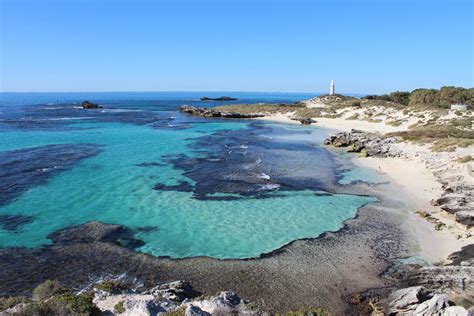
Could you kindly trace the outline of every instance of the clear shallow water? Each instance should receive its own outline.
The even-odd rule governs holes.
[[[315,237],[324,232],[338,230],[345,220],[356,215],[357,208],[376,199],[370,197],[325,193],[337,185],[339,165],[327,151],[318,145],[326,133],[320,129],[231,120],[208,120],[180,115],[175,109],[182,104],[210,105],[197,100],[206,93],[193,95],[127,94],[101,94],[104,110],[81,110],[74,103],[86,98],[96,102],[95,94],[2,95],[3,102],[0,108],[0,153],[13,162],[1,165],[0,182],[5,203],[0,204],[0,216],[5,222],[18,215],[21,224],[14,226],[0,225],[0,246],[19,246],[34,247],[49,243],[48,234],[60,229],[92,220],[125,225],[136,232],[136,236],[146,243],[137,250],[156,255],[177,258],[193,256],[209,256],[219,258],[242,258],[255,257],[300,238]],[[297,100],[307,96],[259,94],[237,95],[244,102],[268,102]],[[20,172],[34,179],[27,184],[21,184],[11,175]],[[369,171],[353,169],[359,180],[372,177]],[[32,155],[31,148],[45,148],[40,157]],[[73,147],[43,147],[65,143]],[[65,167],[64,156],[71,164]],[[98,147],[84,146],[79,144],[91,144]],[[77,156],[78,149],[85,152]]]

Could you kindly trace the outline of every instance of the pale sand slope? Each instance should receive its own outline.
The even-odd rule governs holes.
[[[441,185],[432,172],[438,172],[438,177],[449,176],[454,172],[464,173],[466,181],[474,182],[474,178],[470,177],[464,170],[466,166],[454,161],[459,157],[474,152],[474,148],[460,149],[454,153],[433,153],[426,147],[406,143],[396,144],[405,153],[405,158],[373,158],[355,159],[355,163],[361,166],[381,170],[385,177],[395,184],[410,199],[409,203],[410,207],[406,220],[408,230],[418,242],[419,248],[419,255],[433,262],[446,261],[447,256],[464,246],[474,242],[474,237],[456,239],[467,231],[458,226],[450,215],[429,203],[432,199],[440,198],[442,192]],[[318,122],[311,125],[335,130],[348,131],[355,129],[371,132],[385,133],[404,130],[413,122],[413,118],[399,126],[393,126],[382,123],[357,120],[345,120],[349,116],[358,111],[353,109],[340,118],[314,118]],[[441,231],[436,231],[433,224],[415,214],[416,211],[429,211],[449,227]],[[299,122],[291,120],[292,113],[279,114],[264,117],[263,119],[281,123],[300,124]],[[396,112],[392,117],[399,118],[401,114],[397,117]]]
[[[442,194],[441,185],[421,161],[401,158],[371,158],[357,159],[354,161],[358,166],[380,169],[384,177],[391,181],[393,181],[402,192],[397,192],[397,194],[402,194],[410,198],[409,204],[409,208],[405,221],[407,224],[406,230],[416,239],[419,246],[419,255],[427,259],[432,262],[444,262],[449,254],[459,250],[462,247],[472,242],[472,240],[466,239],[456,239],[455,235],[464,232],[460,229],[455,227],[452,220],[447,220],[452,224],[446,223],[453,228],[436,231],[433,224],[418,216],[415,212],[419,210],[433,212],[438,212],[439,210],[428,202],[437,198]]]

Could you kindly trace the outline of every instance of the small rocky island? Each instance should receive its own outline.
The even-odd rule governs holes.
[[[200,98],[201,101],[234,101],[238,99],[231,97],[227,96],[223,96],[216,98],[210,98],[205,96],[205,97]]]
[[[99,104],[95,103],[85,100],[86,101],[83,101],[81,105],[83,109],[94,109],[101,108],[101,106]]]

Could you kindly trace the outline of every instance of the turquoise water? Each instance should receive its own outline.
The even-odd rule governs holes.
[[[46,182],[31,187],[4,205],[0,206],[0,215],[21,215],[33,217],[32,221],[24,224],[16,231],[0,229],[0,245],[35,247],[52,242],[46,236],[59,229],[93,220],[124,225],[137,231],[136,236],[146,243],[137,250],[159,256],[169,256],[173,258],[196,256],[209,256],[217,258],[245,258],[258,256],[300,238],[315,237],[326,231],[334,231],[342,227],[344,220],[354,217],[359,207],[376,199],[356,195],[322,194],[320,189],[309,189],[303,186],[298,188],[269,190],[265,197],[247,196],[230,192],[212,193],[210,197],[238,197],[234,199],[198,199],[189,191],[152,189],[158,183],[172,186],[184,181],[196,186],[196,180],[186,176],[185,170],[165,161],[171,156],[185,155],[187,159],[204,157],[208,148],[196,148],[197,141],[204,136],[225,132],[226,137],[234,137],[238,132],[247,131],[258,134],[259,129],[244,121],[195,121],[191,119],[184,128],[156,128],[148,124],[135,124],[94,120],[68,120],[68,130],[57,128],[46,130],[34,130],[5,128],[0,134],[0,152],[4,152],[52,144],[77,144],[86,142],[101,145],[99,154],[76,162],[73,168],[57,173]],[[291,134],[298,128],[290,126],[279,131],[282,135],[266,142],[259,150],[273,150],[276,140],[283,140],[290,146],[297,144],[302,147],[319,142],[326,132],[316,128],[306,129],[304,134]],[[276,152],[294,153],[291,149],[285,152],[279,144]],[[138,164],[155,162],[153,166],[143,167]],[[364,178],[364,170],[357,170],[359,178]],[[272,124],[263,124],[264,128],[273,128]],[[243,153],[241,159],[255,153]],[[174,117],[180,114],[173,112],[167,116]],[[139,230],[144,227],[152,227],[156,229]],[[300,155],[308,155],[304,149]],[[274,162],[268,164],[271,171]]]

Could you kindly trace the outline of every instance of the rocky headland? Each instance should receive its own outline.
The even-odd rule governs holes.
[[[245,113],[233,112],[208,108],[196,107],[187,105],[183,105],[180,107],[180,111],[187,114],[205,117],[215,117],[226,118],[241,119],[256,118],[263,117],[263,114],[253,113]]]
[[[101,108],[101,106],[99,104],[91,102],[86,100],[87,101],[83,101],[81,105],[83,109],[94,109]]]
[[[234,101],[238,99],[236,98],[235,98],[227,96],[220,96],[222,97],[213,98],[207,97],[203,97],[199,99],[202,101]]]

